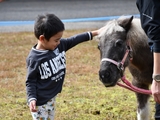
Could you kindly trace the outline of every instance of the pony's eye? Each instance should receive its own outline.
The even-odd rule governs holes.
[[[97,48],[100,50],[100,45],[98,44]]]
[[[123,41],[119,39],[119,41],[118,39],[115,43],[115,46],[120,47],[123,43]]]

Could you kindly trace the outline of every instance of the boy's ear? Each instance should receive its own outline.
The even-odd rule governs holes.
[[[39,38],[40,41],[43,42],[44,42],[45,38],[44,35],[40,35]]]

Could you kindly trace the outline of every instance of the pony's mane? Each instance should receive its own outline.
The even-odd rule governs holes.
[[[134,53],[135,49],[142,47],[140,48],[148,46],[148,41],[147,43],[148,38],[141,26],[140,19],[138,18],[134,18],[132,21],[131,26],[127,34],[127,40],[128,40],[133,51]]]
[[[148,39],[144,31],[141,27],[140,20],[139,18],[134,18],[132,21],[129,31],[127,33],[127,40],[128,40],[133,51],[134,53],[134,49],[135,49],[140,46],[148,46],[148,44],[147,39]],[[117,23],[119,23],[119,21],[121,21],[126,19],[127,18],[123,16],[118,19],[116,21],[115,19],[107,22],[105,26],[104,25],[104,30],[97,36],[98,38],[107,36],[112,34],[116,32],[116,31],[121,32],[125,31],[125,29]]]

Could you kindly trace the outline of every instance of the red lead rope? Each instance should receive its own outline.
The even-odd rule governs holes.
[[[151,95],[153,93],[149,90],[142,89],[132,85],[131,83],[125,78],[125,76],[124,76],[121,78],[122,80],[125,84],[121,84],[120,82],[117,83],[117,85],[121,86],[120,86],[130,90],[138,93],[147,94]],[[125,84],[127,84],[125,85]]]

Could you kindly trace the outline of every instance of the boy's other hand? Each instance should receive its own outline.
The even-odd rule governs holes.
[[[32,112],[36,112],[37,111],[36,108],[36,100],[32,100],[29,104],[30,110]]]

